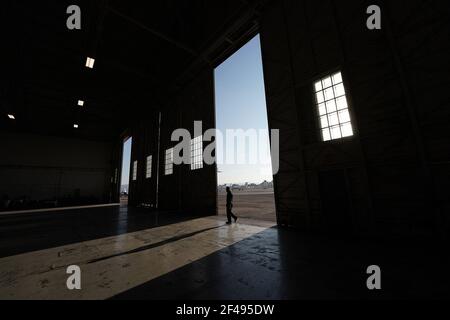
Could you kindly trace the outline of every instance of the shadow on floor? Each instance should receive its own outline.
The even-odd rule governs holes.
[[[302,299],[396,299],[419,298],[450,298],[450,283],[447,276],[447,272],[450,262],[442,249],[423,242],[383,243],[375,241],[354,241],[300,234],[296,231],[281,229],[274,227],[152,281],[114,297],[114,299],[176,299],[197,300],[243,299],[247,300],[272,299],[281,300]],[[366,268],[373,264],[380,265],[382,273],[382,291],[368,291],[366,284],[367,279]]]
[[[146,209],[123,206],[119,207],[112,207],[70,210],[71,211],[57,211],[45,213],[34,213],[16,214],[5,216],[0,216],[0,233],[2,237],[0,244],[0,257],[4,257],[32,251],[45,249],[117,235],[168,225],[201,217],[200,216],[170,212],[157,212]]]

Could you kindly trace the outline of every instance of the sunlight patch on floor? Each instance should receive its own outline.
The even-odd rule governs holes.
[[[0,259],[0,299],[105,299],[145,283],[200,259],[263,231],[274,225],[265,223],[259,224],[243,222],[229,226],[217,217],[207,217],[156,228],[110,237],[12,256]],[[66,268],[71,265],[78,265],[81,269],[81,290],[68,290],[66,284],[67,279]]]

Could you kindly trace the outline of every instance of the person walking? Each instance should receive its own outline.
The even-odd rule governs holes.
[[[226,201],[226,209],[228,222],[226,223],[231,225],[232,221],[231,219],[233,218],[235,223],[237,222],[238,218],[237,216],[233,214],[232,210],[233,206],[233,195],[229,186],[226,189],[227,194]]]

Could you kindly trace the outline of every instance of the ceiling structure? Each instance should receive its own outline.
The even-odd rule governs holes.
[[[164,108],[168,98],[205,66],[215,66],[257,33],[257,14],[264,1],[256,0],[170,0],[133,3],[115,0],[103,1],[54,2],[50,1],[40,2],[8,1],[4,6],[3,29],[8,46],[2,78],[2,88],[0,92],[0,130],[55,135],[100,140],[111,140],[117,138],[134,118],[145,116],[146,110],[154,108]],[[70,30],[66,27],[67,7],[76,3],[81,9],[82,30]],[[95,57],[94,69],[85,68],[86,57]],[[85,102],[83,107],[78,106],[78,99]],[[13,114],[16,120],[9,119],[7,114]],[[78,129],[73,128],[78,123]]]

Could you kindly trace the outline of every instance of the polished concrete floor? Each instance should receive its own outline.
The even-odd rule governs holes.
[[[237,224],[227,226],[222,217],[199,217],[168,213],[154,213],[139,209],[130,209],[117,207],[6,216],[0,216],[0,299],[241,299],[319,299],[448,298],[450,290],[448,251],[432,242],[406,239],[393,242],[375,240],[343,239],[307,234],[275,227],[271,223],[244,219]],[[367,266],[380,265],[382,272],[382,291],[369,291],[366,286]],[[81,290],[68,290],[66,268],[70,265],[78,265],[81,269]]]

